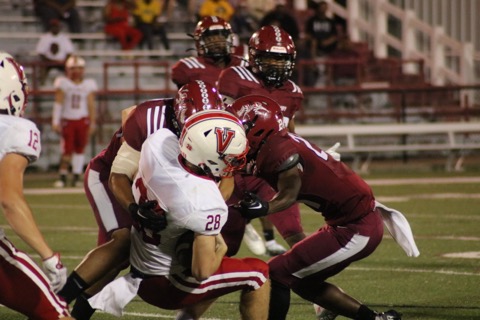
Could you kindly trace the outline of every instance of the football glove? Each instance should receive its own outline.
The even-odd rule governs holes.
[[[240,211],[243,217],[248,219],[252,219],[268,215],[269,206],[268,202],[263,200],[257,195],[251,192],[246,191],[243,199],[239,201],[237,207]]]
[[[67,270],[62,263],[60,259],[60,254],[56,252],[53,256],[42,261],[43,268],[50,282],[51,287],[54,292],[58,292],[65,284],[67,279]]]
[[[159,205],[158,207],[158,202],[154,200],[150,201],[147,201],[140,204],[133,203],[129,205],[129,210],[131,215],[133,219],[139,223],[141,227],[151,230],[156,233],[166,228],[167,222],[165,212]]]
[[[336,151],[340,146],[340,142],[336,142],[335,144],[325,151],[327,153],[336,160],[339,161],[341,160],[341,154]]]

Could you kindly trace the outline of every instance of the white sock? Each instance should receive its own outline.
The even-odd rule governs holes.
[[[77,174],[79,175],[83,173],[83,169],[85,157],[84,154],[77,154],[75,152],[72,156],[72,172],[73,174]]]

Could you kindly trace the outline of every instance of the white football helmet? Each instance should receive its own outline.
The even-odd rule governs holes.
[[[66,60],[65,64],[65,68],[66,74],[68,78],[75,82],[80,82],[83,80],[85,71],[85,61],[82,57],[73,55]]]
[[[5,52],[0,52],[0,113],[16,116],[23,116],[24,111],[27,103],[28,93],[28,86],[26,77],[22,66],[14,60],[14,58],[9,54]]]
[[[182,157],[192,164],[202,168],[206,173],[218,178],[240,169],[246,164],[246,156],[249,148],[244,129],[238,118],[226,111],[220,110],[206,110],[194,114],[187,119],[182,131],[179,142]]]
[[[73,55],[66,60],[65,65],[66,68],[80,67],[83,68],[85,67],[85,61],[82,57]]]

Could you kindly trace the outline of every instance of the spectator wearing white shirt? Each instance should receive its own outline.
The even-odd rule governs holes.
[[[36,52],[43,63],[45,67],[41,68],[40,77],[40,81],[43,85],[48,74],[51,69],[58,69],[63,71],[65,63],[68,58],[74,51],[74,47],[70,38],[65,34],[61,32],[61,25],[59,19],[52,19],[49,23],[49,31],[41,36],[36,47]]]

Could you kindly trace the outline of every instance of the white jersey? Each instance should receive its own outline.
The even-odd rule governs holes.
[[[36,125],[31,121],[24,118],[16,117],[9,115],[0,115],[0,161],[8,153],[16,153],[24,156],[31,162],[36,161],[40,155],[41,149],[40,133]]]
[[[44,55],[51,60],[56,60],[63,61],[67,59],[68,55],[74,53],[74,47],[72,42],[69,37],[65,34],[59,33],[55,35],[51,33],[46,33],[41,36],[37,44],[36,49],[36,53]],[[58,51],[52,49],[55,44]]]
[[[88,96],[93,92],[97,91],[97,84],[95,80],[91,79],[85,79],[80,83],[76,84],[68,78],[62,76],[55,79],[54,87],[63,91],[64,95],[64,101],[60,117],[61,119],[76,120],[88,117],[89,113],[88,108]]]
[[[167,213],[167,228],[155,235],[142,233],[133,227],[132,231],[130,261],[133,267],[145,274],[152,275],[166,275],[180,272],[184,270],[175,259],[175,248],[178,238],[184,233],[189,230],[205,235],[218,235],[227,219],[228,208],[216,184],[213,180],[195,175],[185,169],[179,161],[180,150],[177,136],[167,129],[160,129],[148,138],[142,146],[138,172],[132,187],[136,201],[143,200],[157,200],[159,204]]]
[[[25,156],[30,163],[38,159],[41,151],[41,144],[40,133],[36,125],[32,121],[22,118],[9,115],[0,115],[0,161],[4,158],[6,154],[13,153],[19,154]],[[3,236],[3,231],[0,227],[0,236]]]

